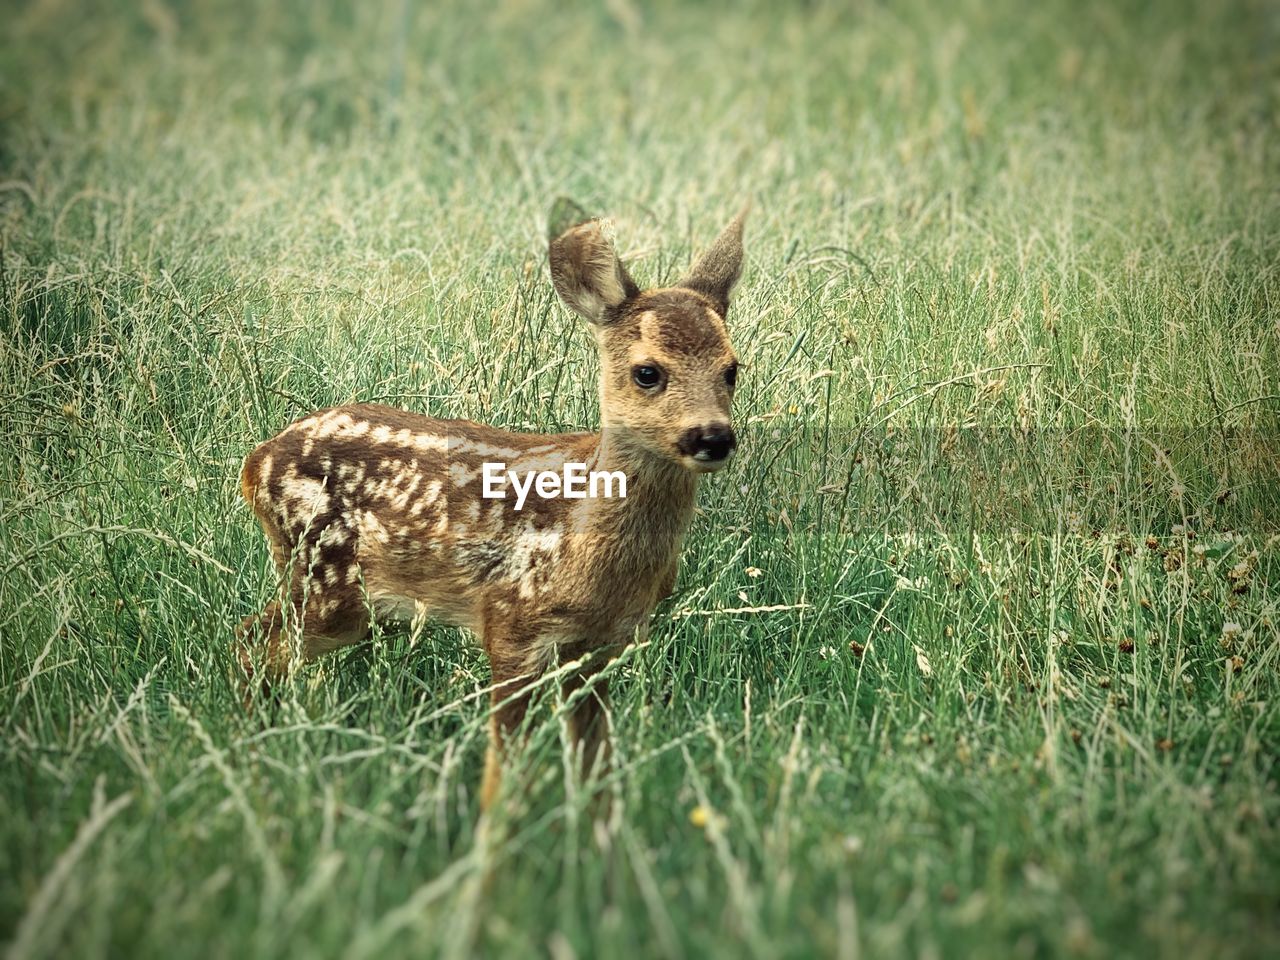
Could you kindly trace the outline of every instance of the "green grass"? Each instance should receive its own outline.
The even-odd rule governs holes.
[[[208,3],[27,4],[9,12],[0,39],[0,725],[0,936],[24,956],[1096,956],[1259,957],[1280,952],[1280,588],[1280,139],[1280,20],[1270,4],[875,3],[538,5]],[[555,301],[544,266],[543,217],[561,194],[615,217],[620,246],[641,282],[671,281],[746,197],[752,200],[747,267],[730,323],[745,364],[736,411],[744,446],[731,471],[705,482],[675,597],[658,610],[651,640],[613,667],[618,764],[608,827],[562,764],[554,703],[530,732],[528,795],[494,837],[476,836],[487,665],[459,631],[397,629],[302,672],[271,719],[244,715],[231,680],[230,631],[271,592],[268,552],[236,488],[240,458],[298,414],[364,399],[532,430],[594,426],[596,365],[581,325]]]

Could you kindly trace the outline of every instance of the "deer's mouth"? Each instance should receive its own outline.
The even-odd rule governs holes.
[[[731,447],[722,452],[703,450],[685,458],[686,463],[697,473],[712,473],[721,470],[731,462],[734,456],[735,448]]]

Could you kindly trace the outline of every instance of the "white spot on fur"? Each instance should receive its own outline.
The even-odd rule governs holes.
[[[447,440],[443,437],[431,434],[418,434],[413,437],[411,446],[418,450],[429,453],[445,453],[448,449]]]
[[[410,500],[422,481],[422,474],[405,470],[396,476],[396,485],[402,489],[392,500],[392,507],[402,511],[406,509]]]
[[[349,537],[349,532],[343,525],[336,523],[331,523],[323,530],[317,540],[317,545],[321,547],[334,546],[339,546],[345,544]]]
[[[427,486],[421,501],[428,506],[433,505],[439,498],[443,488],[443,482],[439,480],[433,480]]]
[[[492,460],[512,460],[522,455],[519,450],[509,447],[502,447],[479,441],[456,437],[450,439],[448,446],[448,453],[468,453],[480,458]]]
[[[469,470],[462,464],[455,463],[450,466],[449,471],[449,475],[454,485],[460,487],[464,486],[478,477],[481,471],[479,468],[475,470]]]
[[[311,439],[326,439],[333,436],[351,425],[353,421],[349,414],[337,412],[330,412],[315,421],[313,427],[309,432]]]
[[[307,522],[329,509],[330,498],[322,482],[308,477],[297,477],[296,468],[283,480],[281,487],[282,496],[286,502],[290,502],[293,507],[308,518]]]
[[[386,544],[390,539],[389,533],[376,515],[372,511],[363,513],[359,525],[359,532],[361,540],[375,543]]]
[[[259,466],[257,485],[257,490],[261,491],[261,495],[267,495],[267,485],[272,475],[274,463],[273,455],[267,454],[262,459]]]
[[[522,599],[527,599],[535,595],[537,574],[541,566],[553,564],[559,554],[563,535],[558,527],[536,532],[530,528],[513,539],[508,557],[503,561],[502,572],[507,578],[518,581],[518,591]]]

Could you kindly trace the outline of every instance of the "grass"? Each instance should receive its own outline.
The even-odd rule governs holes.
[[[15,956],[956,956],[1265,956],[1280,950],[1278,577],[1280,573],[1279,20],[1268,4],[771,4],[431,5],[206,3],[29,4],[10,12],[0,44],[0,690],[0,935]],[[642,282],[672,281],[745,197],[753,200],[748,265],[730,322],[744,365],[736,414],[744,444],[734,469],[705,483],[675,597],[659,608],[651,640],[614,666],[618,773],[583,789],[564,769],[556,704],[545,705],[530,736],[528,792],[497,839],[476,835],[487,665],[459,631],[403,627],[303,671],[270,721],[243,714],[230,678],[229,633],[272,589],[266,546],[236,491],[240,458],[290,419],[319,406],[365,399],[524,429],[586,428],[596,423],[595,364],[580,325],[555,302],[543,262],[542,217],[560,194],[616,217],[619,243]],[[591,794],[613,795],[613,820],[596,826]]]

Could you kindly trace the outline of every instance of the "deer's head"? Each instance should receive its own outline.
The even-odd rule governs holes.
[[[735,218],[701,257],[686,278],[671,287],[641,290],[626,270],[597,220],[583,222],[557,235],[550,244],[550,269],[556,290],[567,305],[590,323],[601,355],[601,425],[646,452],[700,473],[718,470],[729,462],[737,444],[729,413],[739,367],[725,324],[731,292],[741,272],[744,211]]]

